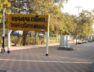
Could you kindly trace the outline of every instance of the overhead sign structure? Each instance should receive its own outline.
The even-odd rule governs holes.
[[[9,30],[17,30],[30,31],[43,31],[48,32],[48,15],[39,15],[25,14],[8,14],[7,17],[7,26]]]

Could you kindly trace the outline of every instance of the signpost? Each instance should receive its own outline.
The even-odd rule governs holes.
[[[29,31],[33,31],[38,32],[42,31],[46,32],[46,56],[48,56],[48,47],[49,33],[49,20],[48,22],[49,16],[47,15],[39,15],[25,14],[8,14],[7,17],[7,28],[10,30],[18,30]],[[8,43],[8,49],[10,47],[10,43]],[[10,38],[10,36],[7,37]],[[10,40],[9,38],[8,40]]]
[[[11,35],[11,30],[8,30],[8,35],[7,33],[8,39],[8,44],[7,53],[11,53],[10,52],[11,41],[10,38],[11,40],[10,33]]]
[[[5,13],[6,9],[4,7],[3,12],[3,29],[2,40],[2,44],[1,53],[5,52]]]
[[[9,14],[8,17],[8,24],[7,25],[8,29],[15,30],[31,31],[29,30],[33,31],[43,31],[47,32],[48,30],[48,15],[39,15],[25,14]]]

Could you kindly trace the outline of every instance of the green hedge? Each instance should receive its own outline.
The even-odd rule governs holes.
[[[26,42],[27,45],[31,45],[44,44],[46,43],[46,37],[43,38],[31,36],[32,37],[28,36]],[[17,45],[22,45],[22,36],[19,37],[15,36],[11,36],[11,43],[16,46]],[[59,38],[55,37],[50,37],[49,39],[49,43],[58,43],[59,42]],[[7,36],[5,39],[5,45],[7,45]],[[0,46],[2,42],[2,38],[0,36]]]

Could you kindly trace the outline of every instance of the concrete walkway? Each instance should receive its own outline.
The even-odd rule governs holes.
[[[91,67],[93,63],[94,59],[94,43],[85,43],[87,44],[82,44],[74,46],[72,47],[75,49],[71,51],[61,50],[58,49],[58,46],[50,46],[49,51],[49,55],[47,58],[45,55],[45,47],[39,47],[35,46],[23,47],[25,48],[19,47],[17,47],[17,50],[12,50],[10,54],[4,53],[0,54],[0,72],[91,72]],[[20,49],[18,48],[23,48],[21,49]]]

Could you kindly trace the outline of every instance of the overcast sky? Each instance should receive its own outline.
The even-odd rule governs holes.
[[[68,3],[64,4],[64,7],[63,12],[68,12],[68,13],[77,15],[78,14],[78,10],[77,7],[80,6],[79,11],[79,12],[83,9],[91,11],[92,10],[94,10],[94,0],[69,0]]]

